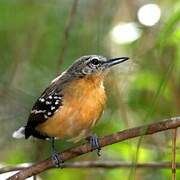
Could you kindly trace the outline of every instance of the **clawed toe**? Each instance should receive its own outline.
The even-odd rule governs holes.
[[[53,139],[52,137],[52,153],[51,158],[53,162],[53,164],[56,166],[54,167],[63,168],[63,164],[64,162],[60,157],[60,155],[56,152],[55,147],[54,137]]]
[[[91,151],[96,150],[98,156],[102,155],[100,153],[100,151],[101,149],[98,137],[96,134],[94,134],[92,135],[87,138],[91,146]]]
[[[64,162],[60,157],[58,153],[54,150],[52,153],[51,160],[52,158],[53,164],[56,166],[54,167],[63,168],[63,164]]]

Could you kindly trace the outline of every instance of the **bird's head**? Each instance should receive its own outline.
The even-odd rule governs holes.
[[[76,60],[68,70],[68,72],[80,77],[95,75],[99,75],[104,74],[107,70],[113,66],[121,63],[129,59],[128,57],[123,57],[113,58],[109,59],[105,57],[97,55],[86,55],[88,56],[83,56]]]

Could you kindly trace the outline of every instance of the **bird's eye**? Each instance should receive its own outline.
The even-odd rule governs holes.
[[[99,64],[99,60],[96,58],[95,58],[91,60],[91,63],[94,65],[98,65]]]

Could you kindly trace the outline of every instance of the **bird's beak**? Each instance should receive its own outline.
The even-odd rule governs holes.
[[[104,63],[105,67],[108,68],[117,64],[119,64],[128,60],[130,58],[128,57],[120,57],[116,58],[110,59],[105,62]]]

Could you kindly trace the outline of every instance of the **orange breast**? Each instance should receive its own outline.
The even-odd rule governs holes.
[[[105,105],[106,97],[103,85],[103,78],[92,77],[88,79],[75,80],[64,89],[63,106],[55,113],[53,117],[49,118],[45,123],[43,123],[36,128],[47,135],[53,137],[65,138],[65,137],[73,139],[75,142],[86,136],[97,121],[102,113]]]

